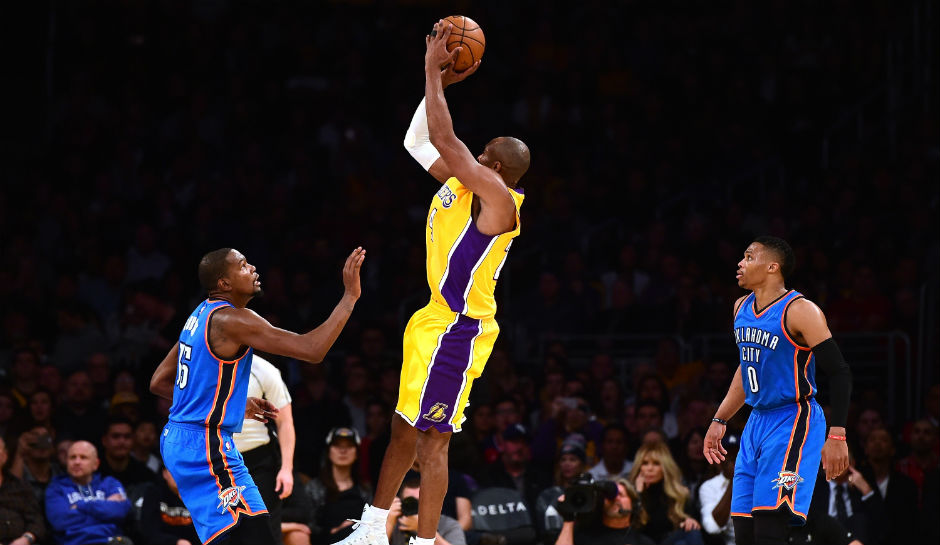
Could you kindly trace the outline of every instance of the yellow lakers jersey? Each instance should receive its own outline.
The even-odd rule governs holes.
[[[513,240],[520,232],[521,225],[519,212],[524,196],[521,189],[510,189],[509,192],[516,206],[516,225],[514,230],[495,236],[484,235],[478,231],[471,214],[473,193],[452,176],[442,186],[432,200],[426,224],[427,275],[433,301],[448,307],[453,311],[477,319],[492,318],[496,313],[495,286]]]

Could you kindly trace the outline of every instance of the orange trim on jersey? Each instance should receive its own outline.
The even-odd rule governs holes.
[[[810,362],[813,359],[814,355],[811,350],[811,352],[807,358],[804,367],[803,374],[810,391],[809,390],[808,398],[814,395],[813,385],[811,381],[809,381],[808,376],[808,366]]]
[[[794,290],[789,290],[785,293],[776,300],[770,304],[759,313],[756,312],[755,304],[756,306],[756,294],[752,303],[752,310],[754,314],[755,318],[759,318],[771,308],[790,295]]]
[[[239,519],[235,518],[232,523],[219,530],[207,539],[202,545],[207,545],[222,534],[233,527],[239,523]],[[254,516],[268,513],[268,509],[251,514],[246,514],[246,516]]]
[[[209,311],[206,317],[204,332],[204,340],[207,351],[211,356],[221,363],[226,363],[230,364],[239,361],[245,354],[233,360],[226,360],[216,355],[212,349],[208,339],[208,335],[210,327],[210,321],[213,313],[224,307],[220,306]]]
[[[799,352],[794,352],[793,359],[794,384],[795,390],[795,401],[800,402],[800,392],[798,380],[799,378],[799,371],[798,356]],[[797,416],[799,417],[799,412]]]
[[[804,448],[806,444],[806,438],[809,436],[810,424],[812,416],[812,404],[807,402],[807,414],[804,434],[799,451],[797,460],[794,472],[799,474],[799,470],[802,458],[802,453]],[[799,483],[794,485],[794,496],[795,494],[795,490]]]
[[[234,384],[237,374],[238,364],[236,360],[235,367],[232,372],[232,377],[230,382],[228,395],[223,403],[223,410],[219,422],[219,426],[216,430],[217,437],[219,438],[219,451],[222,456],[223,464],[226,471],[229,475],[230,480],[233,486],[237,486],[232,472],[228,464],[224,449],[224,442],[221,436],[221,426],[224,421],[225,414],[227,410],[227,404],[234,390]]]
[[[748,303],[748,299],[749,299],[754,295],[753,292],[752,293],[745,297],[745,298],[737,308],[734,313],[733,320],[736,320],[737,317],[741,311]]]
[[[794,419],[793,428],[791,431],[791,435],[784,453],[784,459],[781,471],[787,471],[786,466],[788,454],[790,451],[799,422],[802,411],[802,407],[798,405],[798,411]],[[781,501],[788,500],[783,495],[783,486],[778,489],[778,507]]]
[[[799,300],[802,297],[797,297],[790,300],[785,307],[781,315],[780,323],[780,327],[785,337],[797,350],[806,351],[812,350],[807,346],[803,346],[794,341],[789,335],[785,322],[787,314],[788,307],[795,301]]]
[[[756,511],[775,510],[779,509],[782,505],[786,505],[791,512],[793,514],[800,517],[805,520],[808,516],[806,514],[795,510],[792,502],[788,496],[781,501],[780,500],[776,506],[762,506],[754,507],[751,512]]]
[[[205,421],[206,424],[205,433],[206,457],[210,473],[216,481],[218,490],[221,492],[223,489],[219,477],[214,471],[213,462],[211,458],[209,430],[210,432],[209,422],[217,402],[221,383],[223,365],[218,365],[219,373],[216,388],[210,412]],[[230,512],[233,518],[233,525],[237,522],[237,514]],[[225,459],[223,454],[223,463],[225,463]]]
[[[730,516],[734,516],[750,518],[752,517],[752,513],[740,513],[732,512],[731,511]]]

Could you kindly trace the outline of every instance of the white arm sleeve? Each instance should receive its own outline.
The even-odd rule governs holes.
[[[426,110],[425,99],[422,99],[416,110],[403,142],[404,146],[409,153],[425,170],[429,170],[435,161],[440,157],[440,152],[430,143]]]

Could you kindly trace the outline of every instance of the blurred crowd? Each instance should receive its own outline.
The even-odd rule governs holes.
[[[466,430],[455,437],[450,459],[467,495],[496,485],[520,492],[540,540],[553,542],[551,487],[565,488],[585,469],[635,485],[646,456],[658,459],[673,495],[646,528],[658,543],[690,518],[708,535],[722,531],[703,511],[698,489],[725,470],[706,466],[701,455],[702,428],[729,384],[735,360],[686,356],[671,338],[729,332],[735,265],[753,236],[770,233],[790,240],[797,254],[797,273],[788,283],[822,306],[834,332],[901,331],[917,350],[922,285],[937,282],[938,133],[936,96],[930,116],[906,103],[897,112],[894,157],[876,128],[864,147],[841,146],[821,170],[819,145],[826,130],[862,96],[884,84],[890,33],[906,24],[904,3],[873,1],[802,7],[786,2],[670,2],[488,3],[465,9],[487,32],[487,50],[478,74],[446,91],[457,133],[475,153],[496,134],[517,135],[533,150],[521,230],[496,291],[503,336],[474,390]],[[199,256],[217,247],[235,246],[258,268],[266,293],[250,305],[275,325],[304,332],[324,318],[341,293],[341,258],[358,244],[368,249],[362,299],[335,349],[322,367],[274,358],[292,392],[298,442],[294,465],[301,481],[319,479],[333,455],[324,438],[338,425],[355,429],[360,438],[352,471],[364,502],[376,477],[397,392],[400,334],[407,317],[427,299],[422,231],[434,184],[401,147],[402,137],[423,90],[423,35],[442,14],[432,2],[256,2],[139,0],[53,3],[45,99],[36,98],[36,153],[10,165],[0,196],[0,425],[6,469],[0,482],[0,514],[17,478],[35,491],[35,514],[0,529],[4,545],[28,531],[47,542],[69,540],[49,522],[71,520],[49,511],[49,486],[68,494],[85,494],[97,478],[108,516],[130,536],[149,515],[112,497],[115,484],[144,499],[139,483],[170,486],[154,445],[169,407],[146,392],[151,372],[175,340],[184,319],[202,297],[194,274]],[[916,388],[925,402],[906,420],[884,405],[883,390],[858,391],[849,428],[857,468],[888,508],[892,496],[879,488],[887,471],[912,479],[918,508],[936,501],[938,394],[933,362]],[[648,335],[648,359],[624,364],[601,343],[585,357],[565,339],[577,335]],[[867,529],[876,544],[891,528]],[[453,509],[466,531],[475,519]],[[325,521],[297,520],[316,529]]]

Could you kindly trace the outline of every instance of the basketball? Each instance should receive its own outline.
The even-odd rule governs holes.
[[[455,60],[454,71],[461,72],[469,68],[482,57],[485,47],[485,38],[481,27],[474,21],[468,17],[456,15],[444,18],[445,24],[449,23],[454,24],[446,45],[447,51],[453,51],[457,46],[462,48]]]

